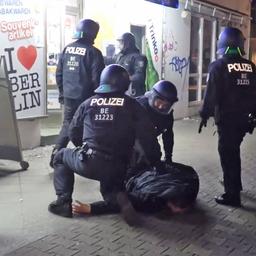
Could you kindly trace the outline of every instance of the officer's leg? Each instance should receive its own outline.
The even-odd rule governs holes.
[[[64,217],[72,217],[72,209],[71,205],[72,201],[72,197],[74,181],[74,173],[64,162],[64,157],[69,157],[68,153],[64,155],[65,152],[72,151],[71,149],[63,149],[59,151],[58,152],[54,159],[54,187],[56,192],[57,198],[57,200],[53,202],[49,205],[48,210],[53,213]]]
[[[220,159],[223,172],[225,194],[220,197],[216,198],[216,202],[219,203],[236,206],[240,206],[241,177],[241,168],[240,149],[240,145],[244,137],[244,133],[240,131],[236,126],[226,125],[222,125],[218,127],[219,139],[218,152],[219,150]]]
[[[59,150],[66,147],[69,141],[68,131],[70,123],[77,109],[81,102],[76,100],[68,99],[65,98],[64,101],[64,114],[63,123],[60,132],[56,141],[56,144],[52,152],[50,162],[50,166],[53,167],[53,161],[54,157],[58,151]]]

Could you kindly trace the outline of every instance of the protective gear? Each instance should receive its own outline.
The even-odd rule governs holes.
[[[127,32],[121,35],[121,36],[117,38],[117,41],[121,41],[123,44],[123,49],[121,50],[125,50],[129,48],[135,48],[136,46],[135,36],[131,33],[129,32]]]
[[[135,98],[146,111],[150,119],[154,126],[156,135],[158,136],[161,135],[162,139],[163,147],[165,155],[165,160],[169,158],[170,159],[172,159],[173,148],[174,142],[173,125],[174,121],[173,112],[172,110],[169,115],[166,115],[160,114],[153,109],[149,104],[149,100],[147,95],[151,93],[149,92],[148,91],[145,95]],[[134,163],[138,164],[140,161],[136,156],[138,152],[140,156],[141,155],[141,151],[135,143],[134,150],[135,152],[134,156],[135,158]],[[145,158],[141,156],[141,160],[145,163]],[[133,163],[131,163],[131,166],[133,166]]]
[[[152,165],[156,162],[160,160],[161,156],[160,148],[156,138],[153,126],[142,108],[136,100],[124,94],[116,93],[118,94],[97,94],[86,100],[81,104],[75,114],[69,127],[69,137],[72,141],[81,142],[85,145],[81,148],[75,149],[66,148],[59,151],[56,156],[54,162],[54,186],[57,195],[72,199],[74,184],[74,173],[87,178],[100,181],[101,190],[104,200],[103,202],[95,203],[91,208],[91,214],[107,212],[119,212],[121,209],[123,214],[128,214],[129,219],[130,209],[125,208],[128,206],[125,201],[120,202],[120,206],[124,208],[120,209],[117,200],[117,193],[124,190],[123,186],[128,164],[130,158],[136,135],[145,150],[146,155]],[[81,159],[81,150],[85,151],[85,155]]]
[[[122,66],[126,69],[129,74],[130,78],[130,85],[128,90],[126,93],[130,96],[135,97],[143,95],[145,92],[145,87],[146,89],[145,82],[146,76],[147,60],[146,56],[140,54],[140,50],[136,46],[135,38],[133,34],[128,31],[116,40],[120,42],[120,52],[116,55],[113,62]]]
[[[203,125],[205,128],[207,125],[207,119],[203,118],[202,118],[200,123],[199,126],[198,133],[201,133]]]
[[[75,33],[74,34],[73,39],[87,38],[91,40],[94,40],[96,37],[98,33],[99,29],[99,24],[96,22],[90,19],[83,19],[77,24]]]
[[[112,64],[104,68],[101,74],[100,79],[100,84],[98,88],[93,92],[97,93],[101,93],[100,94],[119,92],[123,93],[128,89],[130,82],[129,75],[125,68],[124,68],[120,65],[116,64]]]
[[[256,106],[255,102],[256,94],[256,68],[254,63],[249,60],[243,58],[238,54],[224,54],[224,56],[210,64],[208,80],[202,108],[200,112],[201,117],[207,119],[213,115],[217,126],[218,138],[218,150],[223,174],[225,195],[214,199],[218,203],[228,205],[240,205],[240,192],[242,188],[240,147],[244,137],[248,131],[248,114],[256,112]],[[239,36],[239,30],[233,28],[225,29],[218,45],[218,49],[222,50],[228,47],[242,47],[242,43],[243,39],[241,33]],[[230,31],[233,33],[226,33]]]
[[[236,53],[240,55],[244,55],[245,54],[244,47],[244,43],[245,39],[242,33],[239,29],[232,27],[227,27],[220,33],[219,38],[217,45],[217,53],[222,55],[227,54],[229,54],[229,51],[232,51],[232,53]]]
[[[168,115],[172,111],[172,107],[174,103],[178,101],[177,94],[177,90],[175,86],[175,85],[170,82],[165,80],[161,80],[156,83],[148,95],[149,105],[156,111],[161,114]]]
[[[60,99],[59,97],[60,103],[64,103],[64,109],[63,124],[59,135],[56,141],[56,147],[60,149],[66,147],[69,141],[68,130],[69,125],[78,106],[86,99],[91,97],[99,84],[100,74],[104,67],[104,60],[101,51],[93,46],[93,40],[89,38],[83,38],[85,39],[80,39],[67,45],[60,56],[56,72],[56,81],[59,91]]]
[[[57,153],[59,149],[55,147],[54,147],[51,154],[50,159],[50,164],[49,162],[50,167],[54,168],[53,165],[53,163],[55,156]]]
[[[63,95],[59,95],[58,100],[59,103],[63,105],[64,103],[64,96]]]

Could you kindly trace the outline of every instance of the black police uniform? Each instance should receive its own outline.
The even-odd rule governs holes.
[[[104,67],[104,60],[101,52],[92,45],[91,41],[84,38],[82,38],[66,46],[63,51],[58,64],[56,74],[56,80],[59,90],[61,103],[64,99],[64,118],[62,127],[56,143],[55,148],[59,149],[67,146],[69,141],[68,134],[68,128],[74,114],[79,105],[86,99],[92,96],[94,89],[98,87],[101,72]]]
[[[139,96],[144,94],[146,86],[145,85],[146,74],[147,60],[146,56],[142,55],[136,47],[132,47],[134,48],[127,48],[123,50],[118,54],[116,55],[115,60],[114,62],[122,66],[126,69],[130,76],[131,83],[129,88],[127,94],[133,97]]]
[[[163,147],[164,147],[165,155],[165,160],[168,162],[172,162],[172,157],[174,141],[173,126],[174,119],[173,114],[173,110],[167,115],[160,114],[155,111],[149,104],[148,99],[149,98],[145,96],[141,96],[136,98],[139,103],[141,104],[148,114],[155,128],[155,129],[157,136],[162,135]]]
[[[151,160],[152,165],[160,161],[161,153],[155,134],[154,129],[144,110],[134,98],[118,93],[112,93],[110,94],[97,94],[80,105],[70,125],[70,139],[76,145],[84,144],[82,148],[70,149],[63,149],[58,152],[54,159],[54,184],[57,195],[65,201],[71,201],[73,191],[74,177],[74,172],[84,177],[100,181],[101,188],[101,192],[105,201],[97,202],[91,205],[91,210],[93,214],[97,214],[109,212],[119,212],[119,207],[116,201],[116,196],[118,192],[123,190],[123,183],[127,167],[136,136],[146,150],[147,157]]]
[[[231,55],[225,55],[221,58],[211,64],[209,68],[209,74],[206,92],[202,109],[200,114],[203,119],[207,120],[210,116],[214,116],[219,136],[218,147],[219,154],[224,176],[225,199],[226,201],[240,205],[240,190],[242,189],[241,174],[240,145],[245,135],[250,129],[250,125],[248,121],[248,114],[256,112],[256,69],[254,64],[250,61],[240,57],[240,55],[233,54]]]

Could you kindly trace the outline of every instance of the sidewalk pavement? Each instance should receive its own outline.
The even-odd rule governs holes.
[[[247,135],[241,148],[243,176],[242,208],[235,208],[217,205],[213,198],[223,192],[223,188],[219,181],[222,175],[217,150],[217,135],[213,136],[215,127],[211,125],[212,121],[208,122],[208,127],[204,129],[200,135],[197,132],[199,122],[195,119],[175,120],[175,143],[173,160],[179,162],[190,165],[196,169],[200,177],[200,188],[196,208],[192,211],[183,215],[172,216],[168,217],[162,214],[142,216],[144,220],[140,227],[129,227],[119,215],[109,215],[94,217],[76,217],[72,219],[63,218],[50,214],[47,210],[48,205],[55,197],[52,182],[52,171],[48,165],[52,146],[39,147],[24,152],[24,159],[30,163],[30,168],[26,171],[18,172],[19,164],[11,161],[0,161],[0,255],[13,256],[62,256],[85,256],[89,255],[106,256],[193,256],[256,256],[256,189],[255,182],[256,174],[255,167],[256,135]],[[100,199],[99,183],[76,176],[74,199],[89,202]]]

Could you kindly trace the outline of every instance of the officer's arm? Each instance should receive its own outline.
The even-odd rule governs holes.
[[[116,213],[120,212],[120,209],[118,205],[116,204],[112,204],[111,202],[107,201],[98,201],[90,204],[91,208],[91,214],[94,215],[107,214]]]
[[[136,108],[134,114],[135,112],[136,118],[136,137],[140,143],[143,149],[148,160],[150,161],[151,165],[155,165],[156,163],[160,162],[161,157],[161,153],[160,146],[158,142],[156,133],[154,127],[145,110],[137,101]]]
[[[202,118],[203,119],[207,120],[210,116],[214,116],[214,110],[217,102],[216,99],[216,88],[220,83],[219,79],[219,75],[216,67],[215,66],[211,66],[210,65],[208,78],[207,82],[207,86],[206,90],[202,107],[200,111],[200,115]]]
[[[99,85],[100,77],[101,73],[105,66],[104,61],[104,59],[102,53],[97,49],[95,49],[94,54],[90,60],[91,63],[89,63],[91,66],[91,74],[93,86],[93,89],[96,89]]]
[[[59,90],[59,102],[62,103],[63,103],[63,53],[62,53],[59,58],[58,64],[57,67],[55,77],[56,75],[56,80],[57,86]]]
[[[163,144],[165,153],[165,161],[170,162],[172,162],[172,157],[174,141],[173,124],[174,120],[173,119],[173,112],[170,116],[170,121],[169,121],[167,129],[162,135]]]
[[[84,122],[83,121],[85,117],[85,105],[83,102],[76,111],[70,124],[69,129],[69,137],[72,142],[75,146],[81,146],[83,141],[82,142],[83,136],[83,126]]]
[[[134,65],[133,69],[134,71],[133,75],[130,76],[131,82],[137,82],[144,85],[146,76],[147,59],[146,57],[142,55],[138,55],[134,60]]]

